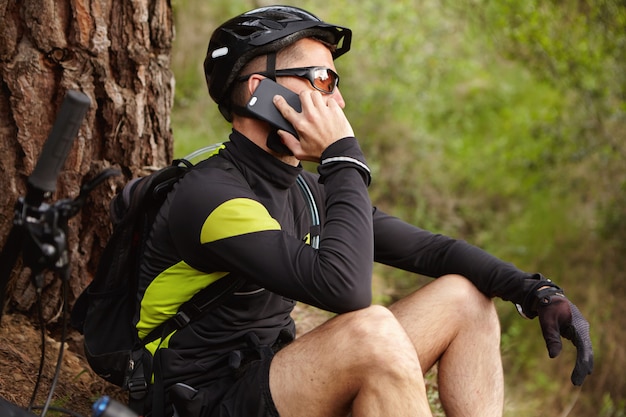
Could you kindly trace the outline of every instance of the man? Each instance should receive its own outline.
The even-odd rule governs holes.
[[[571,380],[579,386],[592,369],[593,358],[587,321],[556,285],[538,274],[526,273],[466,243],[417,228],[372,207],[367,190],[371,175],[343,109],[344,105],[333,60],[349,50],[351,30],[324,22],[296,7],[274,6],[250,11],[223,24],[213,33],[204,66],[210,94],[234,129],[229,141],[215,158],[225,158],[233,169],[201,166],[187,174],[170,195],[154,226],[140,282],[141,313],[136,327],[143,336],[201,288],[218,279],[245,278],[244,286],[203,318],[148,346],[154,356],[156,378],[161,378],[176,413],[181,416],[279,416],[283,417],[376,416],[431,416],[422,375],[438,363],[440,398],[448,416],[501,416],[503,409],[503,375],[499,349],[500,328],[492,297],[513,301],[525,316],[538,318],[552,358],[561,350],[561,335],[573,341],[579,353]],[[423,288],[387,308],[371,304],[372,261],[437,278]],[[273,103],[298,132],[298,138],[253,116],[245,106],[263,79],[271,78],[299,95],[303,111],[297,112],[279,95]],[[294,341],[295,325],[289,314],[297,300],[340,314]],[[297,184],[300,174],[317,202],[321,225],[313,225],[306,200]],[[300,161],[318,162],[319,176],[302,170]],[[311,236],[319,233],[319,248],[309,245]]]

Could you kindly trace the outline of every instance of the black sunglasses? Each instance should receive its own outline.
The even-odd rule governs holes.
[[[339,85],[339,76],[336,72],[329,68],[321,66],[312,66],[310,67],[305,67],[281,69],[275,70],[274,74],[276,77],[281,76],[293,76],[307,79],[314,88],[319,91],[326,94],[332,94],[337,86]],[[237,81],[246,81],[254,74],[250,74],[245,76],[240,77]],[[255,74],[271,77],[268,72],[260,72]]]

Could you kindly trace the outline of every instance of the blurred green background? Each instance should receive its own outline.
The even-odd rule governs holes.
[[[510,304],[498,301],[503,333],[502,346],[506,378],[506,416],[626,416],[626,325],[626,277],[626,5],[625,1],[453,0],[339,0],[332,2],[284,1],[307,9],[327,21],[350,27],[353,31],[352,51],[336,61],[347,112],[374,173],[371,195],[375,204],[424,228],[467,240],[528,271],[540,271],[561,285],[590,321],[596,361],[595,371],[581,389],[573,387],[568,379],[576,356],[568,341],[559,360],[549,360],[537,321],[522,320]],[[177,85],[172,120],[176,156],[183,156],[202,146],[226,140],[230,130],[207,93],[201,66],[212,29],[228,18],[269,2],[236,0],[172,0],[177,35],[172,60]],[[378,267],[379,303],[388,303],[426,282],[424,278]]]

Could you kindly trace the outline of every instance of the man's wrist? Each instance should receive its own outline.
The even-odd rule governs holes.
[[[360,172],[366,186],[369,186],[371,179],[371,172],[364,157],[357,140],[355,137],[346,137],[335,142],[325,149],[321,156],[320,165],[318,165],[318,171],[320,175],[320,182],[325,183],[326,177],[346,166],[355,168]]]
[[[549,303],[549,297],[556,294],[564,295],[563,290],[551,281],[540,274],[534,274],[532,278],[527,279],[524,286],[527,286],[526,296],[521,304],[516,304],[518,311],[523,317],[531,319],[537,316],[538,307],[540,303],[545,304]]]

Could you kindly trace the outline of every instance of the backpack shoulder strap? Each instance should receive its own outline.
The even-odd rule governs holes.
[[[212,283],[198,292],[193,297],[182,304],[179,308],[177,314],[171,317],[149,332],[147,336],[142,339],[142,345],[144,346],[161,337],[165,337],[174,331],[182,329],[191,322],[196,320],[220,304],[230,295],[243,285],[245,281],[242,277],[237,279],[227,276]],[[229,170],[236,174],[242,182],[248,183],[241,173],[231,162],[224,158],[217,156],[211,156],[200,164],[210,164],[225,170]]]
[[[213,309],[219,306],[227,297],[231,295],[244,284],[245,279],[226,276],[212,283],[195,294],[192,298],[181,305],[176,314],[160,324],[151,331],[147,336],[142,339],[142,345],[146,345],[159,338],[162,338],[185,327],[190,323],[198,319]]]
[[[229,296],[233,294],[246,281],[242,278],[237,279],[227,276],[214,282],[201,290],[190,299],[180,306],[177,313],[150,331],[148,335],[143,338],[140,345],[133,352],[139,354],[147,344],[183,328],[218,306]],[[133,409],[141,411],[144,405],[145,393],[147,389],[147,382],[144,368],[136,370],[132,377],[132,381],[137,384],[137,390],[129,394],[129,403]],[[154,375],[152,402],[153,417],[162,417],[164,389],[162,378],[158,378],[159,367],[151,367]],[[231,162],[220,156],[213,155],[194,166],[207,163],[232,172],[243,182],[247,183],[243,175]],[[185,165],[182,169],[191,168],[185,162],[191,163],[184,159],[180,161],[174,161],[173,166]],[[173,175],[177,180],[180,176]]]

